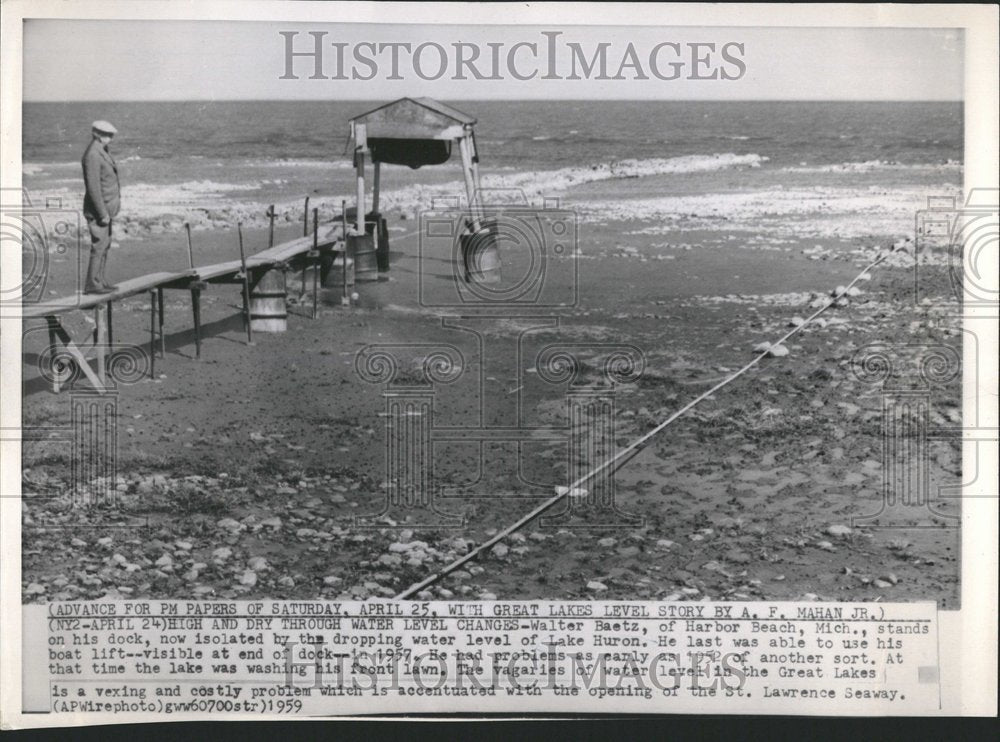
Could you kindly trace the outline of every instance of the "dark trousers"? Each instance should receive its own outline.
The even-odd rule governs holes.
[[[100,285],[107,285],[104,274],[108,251],[110,246],[112,228],[110,219],[106,226],[101,226],[96,219],[88,217],[87,222],[91,239],[91,252],[87,271],[85,288],[94,288]]]

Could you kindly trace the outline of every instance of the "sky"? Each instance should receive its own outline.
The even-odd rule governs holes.
[[[226,21],[89,21],[29,19],[24,24],[23,100],[32,101],[324,99],[365,100],[424,95],[446,99],[868,100],[961,100],[963,96],[963,38],[961,29],[791,28],[392,25]],[[576,44],[588,62],[604,45],[609,76],[623,79],[597,79],[597,65],[588,78],[579,68],[577,80],[568,79],[574,59],[571,44]],[[289,38],[293,51],[313,51],[312,31],[321,35],[320,79],[313,79],[315,58],[292,58],[292,79],[285,79]],[[455,44],[464,44],[466,57],[478,50],[477,70],[502,79],[475,80],[468,67],[462,68],[467,79],[455,79],[457,66]],[[397,46],[400,62],[393,76],[389,46],[376,55],[377,45],[410,43],[410,52]],[[329,79],[338,75],[336,42],[344,49],[347,79]],[[660,79],[650,70],[653,62],[662,77],[671,76],[670,61],[679,63],[677,79]],[[375,59],[375,66],[351,61],[360,44],[362,55]],[[421,44],[430,44],[420,52],[419,74],[412,62],[412,51]],[[555,44],[554,68],[549,69],[548,42]],[[618,67],[629,58],[629,43],[635,53],[632,66]],[[494,52],[500,62],[495,74],[489,67]]]

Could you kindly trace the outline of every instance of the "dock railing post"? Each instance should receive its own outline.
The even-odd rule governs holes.
[[[250,318],[250,295],[249,278],[244,247],[242,229],[242,223],[237,224],[243,286],[243,315],[247,338],[247,345],[253,345],[252,329]]]

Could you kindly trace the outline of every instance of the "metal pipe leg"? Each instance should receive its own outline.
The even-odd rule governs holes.
[[[60,384],[56,367],[56,356],[58,344],[58,335],[56,331],[56,325],[58,321],[55,317],[50,316],[46,317],[48,329],[50,356],[52,359],[52,367],[50,370],[52,377],[52,392],[58,394],[60,391]]]
[[[160,341],[161,353],[162,356],[165,360],[166,350],[164,328],[164,292],[161,286],[157,291],[158,315],[158,324]]]
[[[201,354],[200,300],[201,289],[194,286],[191,290],[192,307],[196,348],[196,359],[200,360]]]
[[[317,256],[315,259],[313,266],[313,275],[312,296],[313,300],[312,305],[312,319],[316,319],[318,316],[318,287],[321,268],[321,258],[317,250]]]
[[[149,350],[150,362],[149,366],[151,379],[155,378],[155,369],[156,347],[155,343],[156,335],[156,319],[157,311],[156,292],[152,290],[150,292],[150,348]]]
[[[107,304],[97,304],[94,308],[94,314],[96,325],[96,335],[97,371],[98,379],[103,387],[107,387],[106,370],[106,358],[107,344],[106,321],[106,310]]]

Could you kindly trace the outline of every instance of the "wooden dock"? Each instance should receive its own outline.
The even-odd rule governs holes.
[[[314,233],[269,248],[244,258],[201,267],[193,266],[193,252],[189,252],[192,268],[178,272],[157,272],[121,281],[112,292],[107,294],[79,293],[22,307],[22,319],[44,319],[48,325],[49,333],[50,358],[54,358],[60,345],[70,355],[94,388],[102,392],[107,390],[106,361],[107,350],[113,342],[113,303],[148,291],[150,298],[149,372],[151,379],[155,374],[155,361],[158,343],[161,356],[165,356],[164,313],[164,291],[169,290],[188,290],[191,294],[197,359],[201,354],[201,331],[200,294],[212,284],[239,284],[243,286],[243,315],[249,341],[251,320],[249,301],[250,289],[268,272],[274,270],[285,271],[302,268],[304,279],[307,268],[313,268],[315,301],[321,255],[343,249],[342,227],[338,222],[321,227],[314,222]],[[91,359],[73,339],[60,320],[71,311],[94,311],[95,326],[93,350],[97,360],[96,369],[91,367]],[[53,392],[60,392],[59,382],[53,373]]]

